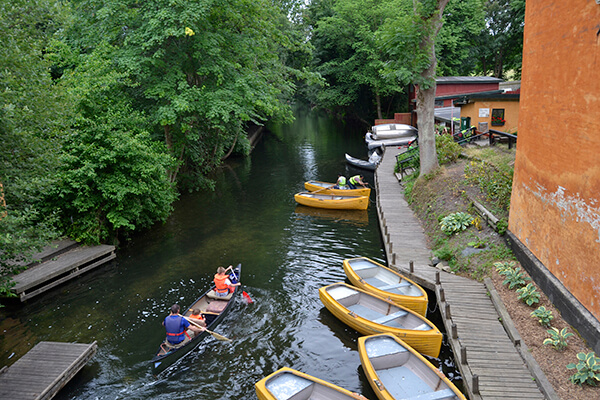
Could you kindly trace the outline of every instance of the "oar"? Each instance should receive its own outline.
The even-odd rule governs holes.
[[[201,329],[205,330],[218,340],[223,341],[230,341],[232,340],[228,338],[217,333],[207,329],[194,322],[188,318],[184,316],[181,316],[189,322],[197,327],[201,328]]]
[[[313,192],[310,193],[314,193],[312,194],[317,193],[318,193],[322,191],[327,189],[331,189],[334,188],[335,185],[330,185],[332,186],[324,187],[323,188]]]

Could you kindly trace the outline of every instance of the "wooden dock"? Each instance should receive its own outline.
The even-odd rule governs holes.
[[[0,371],[0,400],[45,400],[53,398],[56,394],[76,373],[80,371],[96,352],[97,346],[95,341],[91,344],[66,343],[54,342],[41,342],[11,366]]]
[[[558,399],[556,393],[520,338],[491,282],[485,284],[442,271],[430,265],[432,253],[428,247],[425,234],[418,220],[404,199],[403,189],[393,171],[397,154],[404,150],[389,146],[375,173],[375,180],[378,217],[389,266],[399,271],[423,286],[435,291],[449,341],[453,350],[456,363],[462,375],[466,393],[471,400],[504,399],[508,400],[527,399]]]
[[[88,246],[80,246],[71,240],[64,240],[47,247],[40,253],[33,257],[43,262],[30,265],[28,269],[13,277],[16,285],[10,290],[19,296],[21,301],[25,301],[99,266],[115,258],[115,246],[108,245]]]

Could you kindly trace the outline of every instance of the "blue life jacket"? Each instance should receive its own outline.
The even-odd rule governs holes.
[[[167,339],[171,344],[177,344],[181,342],[185,339],[184,335],[186,331],[190,324],[187,320],[180,316],[174,315],[168,315],[164,321],[164,325],[166,329]]]

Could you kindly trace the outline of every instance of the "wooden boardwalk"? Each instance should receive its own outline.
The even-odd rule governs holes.
[[[40,342],[13,365],[0,371],[0,400],[44,400],[53,398],[56,394],[76,373],[82,369],[95,353],[97,349],[97,343],[88,344],[49,342]]]
[[[457,366],[461,372],[468,397],[473,400],[504,399],[508,400],[527,399],[559,399],[549,382],[527,351],[491,283],[485,284],[444,272],[430,265],[432,253],[428,246],[424,230],[404,199],[403,189],[393,171],[397,154],[404,150],[389,146],[375,174],[375,184],[379,222],[389,266],[401,272],[425,287],[435,291],[449,341],[453,350]]]
[[[20,297],[20,301],[25,301],[99,266],[115,258],[115,246],[108,245],[88,246],[80,246],[69,240],[56,243],[57,247],[49,246],[40,253],[34,257],[44,262],[34,265],[14,277],[15,285],[11,290]]]

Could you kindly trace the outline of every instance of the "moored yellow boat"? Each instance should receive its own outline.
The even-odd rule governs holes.
[[[284,367],[255,383],[255,388],[257,396],[259,400],[286,400],[290,399],[297,400],[320,399],[353,400],[368,400],[363,396],[352,392],[320,379],[287,367]]]
[[[346,275],[353,285],[382,297],[390,299],[397,304],[408,308],[418,313],[423,316],[426,316],[428,301],[428,297],[426,291],[413,281],[397,272],[377,262],[365,257],[355,258],[343,260],[343,267]]]
[[[366,210],[369,204],[369,197],[365,196],[344,196],[328,194],[324,194],[311,192],[300,192],[295,195],[294,198],[297,203],[307,206],[321,208],[331,209]]]
[[[437,358],[441,349],[442,339],[442,334],[434,324],[419,314],[405,307],[400,306],[389,300],[385,299],[363,290],[341,282],[319,288],[319,297],[327,309],[342,322],[365,335],[369,335],[381,333],[390,333],[402,339],[420,353]]]
[[[466,400],[466,398],[449,379],[426,359],[399,338],[389,334],[381,334],[377,335],[358,337],[358,349],[363,370],[368,379],[369,383],[380,400],[418,399],[439,400]]]
[[[370,196],[371,188],[366,188],[360,187],[356,189],[334,189],[331,187],[335,186],[335,183],[331,183],[319,181],[312,180],[304,183],[305,189],[310,192],[319,191],[319,193],[328,194],[334,194],[346,196]]]

